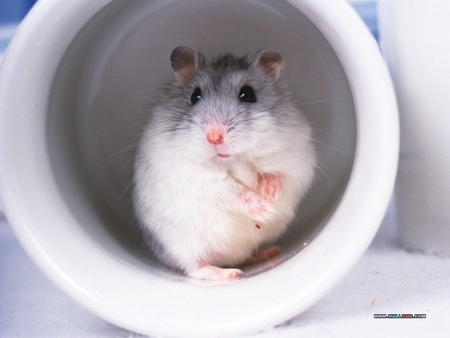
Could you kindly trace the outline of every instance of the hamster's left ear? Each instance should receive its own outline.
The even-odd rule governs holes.
[[[175,76],[178,81],[184,84],[188,83],[194,73],[198,68],[198,54],[188,47],[184,46],[179,46],[172,51],[170,58],[172,67],[174,71]]]
[[[264,51],[257,54],[256,58],[256,62],[259,66],[263,68],[263,70],[275,80],[279,78],[280,74],[284,69],[284,65],[285,65],[283,57],[279,53],[275,52],[268,51]]]

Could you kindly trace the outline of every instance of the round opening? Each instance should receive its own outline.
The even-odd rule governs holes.
[[[285,78],[288,82],[295,98],[314,128],[314,139],[319,161],[314,184],[308,196],[298,209],[297,217],[286,234],[279,241],[282,257],[289,257],[303,248],[319,232],[335,209],[346,187],[352,168],[356,144],[356,120],[353,99],[345,73],[333,49],[314,25],[289,3],[277,1],[238,1],[231,6],[226,2],[195,1],[155,1],[113,1],[93,17],[80,31],[67,49],[61,61],[52,86],[48,112],[48,144],[53,170],[62,194],[79,220],[79,224],[107,249],[124,259],[147,268],[157,264],[136,241],[130,197],[134,153],[143,127],[151,112],[151,104],[157,100],[162,85],[174,79],[169,57],[171,52],[177,45],[187,45],[207,53],[230,51],[238,55],[263,49],[273,50],[282,54],[286,61]],[[243,269],[249,274],[262,270],[274,263],[270,261],[256,266],[248,266]],[[96,213],[87,219],[86,210]],[[81,193],[73,194],[74,186]]]
[[[146,334],[209,336],[250,332],[281,323],[309,307],[329,291],[350,269],[371,242],[386,209],[394,182],[398,145],[398,130],[393,90],[376,44],[345,1],[309,0],[240,0],[236,1],[178,0],[109,0],[47,1],[41,0],[20,28],[3,60],[0,85],[2,173],[0,177],[3,206],[17,236],[34,261],[64,291],[100,317],[131,330]],[[139,243],[139,235],[135,230],[130,199],[130,189],[136,145],[163,84],[174,79],[169,57],[172,50],[179,45],[214,54],[226,51],[241,55],[263,49],[279,52],[287,62],[283,76],[312,126],[318,159],[314,185],[297,211],[297,217],[287,232],[278,242],[282,249],[281,259],[243,267],[246,276],[238,281],[217,284],[192,280],[157,263]]]

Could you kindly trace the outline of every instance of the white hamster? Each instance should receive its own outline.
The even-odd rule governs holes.
[[[158,103],[153,107],[151,116],[140,142],[135,164],[133,203],[138,223],[143,232],[146,243],[160,261],[194,278],[214,280],[238,278],[242,272],[236,266],[251,260],[263,260],[277,255],[278,247],[270,246],[287,228],[289,223],[295,216],[295,210],[312,183],[316,164],[316,157],[312,141],[312,130],[302,113],[293,103],[285,82],[279,78],[285,64],[282,56],[275,52],[262,51],[241,57],[225,54],[214,58],[195,52],[184,45],[174,49],[170,57],[176,80],[165,88]]]

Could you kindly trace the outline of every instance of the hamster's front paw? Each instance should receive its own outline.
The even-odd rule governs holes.
[[[253,220],[264,223],[273,219],[274,213],[274,208],[268,200],[261,196],[247,189],[243,189],[238,195],[245,209],[249,215]]]
[[[261,195],[267,199],[267,200],[272,201],[276,200],[283,188],[283,183],[281,178],[279,175],[268,173],[266,173],[261,176],[259,183],[259,187]]]

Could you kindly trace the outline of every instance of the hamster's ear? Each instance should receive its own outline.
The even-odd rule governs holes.
[[[172,51],[170,58],[172,67],[174,71],[175,76],[178,81],[185,84],[189,81],[193,74],[198,68],[198,54],[189,48],[185,46],[179,46]]]
[[[283,57],[279,53],[275,52],[265,51],[267,52],[262,52],[257,55],[256,61],[259,66],[263,68],[263,70],[275,80],[279,78],[280,74],[284,69],[284,65],[285,65]]]

